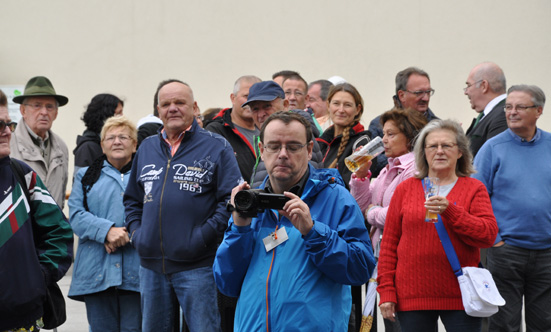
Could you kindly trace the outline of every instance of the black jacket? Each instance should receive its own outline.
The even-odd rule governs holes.
[[[372,138],[370,131],[364,130],[364,126],[359,123],[350,129],[349,139],[344,151],[337,161],[337,168],[343,179],[347,187],[352,173],[346,166],[344,162],[344,159],[352,154],[355,148],[366,145]],[[342,134],[334,138],[334,125],[324,131],[324,132],[318,140],[323,156],[323,166],[328,168],[337,156],[342,137]],[[377,163],[375,158],[372,161],[371,171],[377,168]]]
[[[205,129],[218,134],[224,137],[229,142],[232,147],[242,176],[245,181],[250,181],[255,163],[256,157],[254,149],[245,136],[238,131],[232,123],[231,116],[232,108],[227,108],[220,111],[206,127]]]
[[[100,142],[101,142],[99,134],[89,130],[85,130],[83,134],[78,136],[76,142],[77,145],[73,151],[75,158],[74,165],[79,168],[84,167],[90,166],[94,160],[103,154]]]
[[[504,131],[508,128],[504,109],[505,103],[505,99],[500,102],[485,116],[480,121],[474,128],[476,121],[475,117],[466,132],[467,137],[470,139],[470,148],[474,158],[484,143],[489,139]]]

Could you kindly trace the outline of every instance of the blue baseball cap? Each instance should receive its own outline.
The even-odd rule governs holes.
[[[250,103],[256,101],[272,101],[279,97],[280,98],[285,99],[285,94],[283,90],[276,82],[272,81],[263,81],[254,84],[250,87],[247,101],[241,106],[244,107]]]

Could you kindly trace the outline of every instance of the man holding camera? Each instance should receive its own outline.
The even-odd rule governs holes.
[[[316,169],[308,164],[312,154],[313,141],[309,123],[302,116],[288,112],[277,112],[270,116],[262,126],[260,134],[260,151],[269,175],[261,186],[265,191],[289,199],[277,209],[263,209],[263,202],[249,210],[242,210],[240,206],[234,206],[236,193],[251,189],[247,183],[240,184],[232,190],[231,201],[228,207],[232,214],[224,239],[217,252],[214,265],[215,280],[220,291],[228,296],[239,297],[235,319],[235,331],[284,330],[297,330],[301,329],[318,330],[346,331],[351,309],[350,285],[360,285],[367,282],[375,265],[369,238],[361,211],[345,187],[341,177],[335,169]]]

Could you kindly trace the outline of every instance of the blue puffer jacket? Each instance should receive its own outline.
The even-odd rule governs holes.
[[[370,242],[362,214],[354,199],[346,189],[337,170],[333,169],[315,169],[309,166],[310,173],[301,198],[308,205],[315,226],[304,238],[286,217],[277,216],[275,211],[269,210],[254,217],[250,226],[236,227],[232,219],[217,253],[214,266],[215,280],[220,291],[229,296],[239,296],[235,319],[235,331],[347,331],[351,306],[350,285],[360,285],[367,282],[375,265]],[[276,226],[280,229],[285,226],[289,239],[271,251],[266,251],[262,240],[275,230]]]
[[[79,238],[79,242],[69,294],[70,299],[83,300],[82,295],[97,293],[115,286],[121,289],[139,292],[139,256],[129,243],[111,254],[107,254],[104,244],[108,232],[111,227],[123,227],[125,218],[122,198],[129,179],[130,171],[123,174],[105,160],[100,177],[87,194],[88,212],[83,206],[83,193],[81,181],[88,167],[80,169],[76,176],[68,202],[70,215],[70,223],[75,233]]]

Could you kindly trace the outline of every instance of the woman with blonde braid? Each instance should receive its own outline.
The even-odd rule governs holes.
[[[371,133],[363,128],[365,127],[359,122],[363,113],[363,99],[355,87],[348,83],[343,83],[335,86],[330,90],[327,101],[329,110],[329,115],[333,123],[317,140],[324,156],[323,163],[324,167],[329,168],[337,168],[343,178],[346,185],[348,185],[352,172],[345,166],[344,159],[353,153],[356,148],[364,145],[371,140]]]

